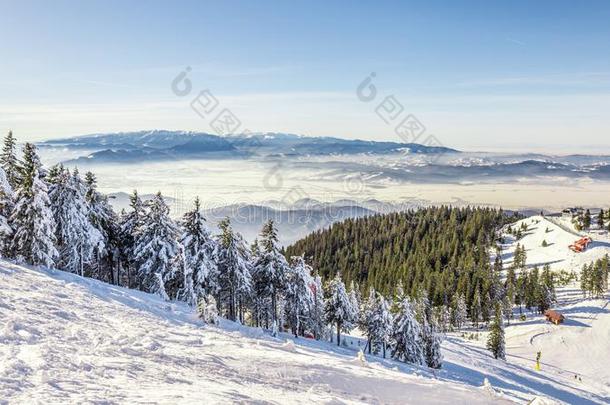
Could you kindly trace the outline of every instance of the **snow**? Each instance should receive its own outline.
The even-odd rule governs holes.
[[[30,269],[0,261],[0,398],[11,403],[75,403],[92,402],[115,403],[216,403],[239,402],[304,403],[466,403],[472,404],[491,403],[491,398],[479,389],[482,379],[472,386],[416,376],[391,361],[392,367],[374,363],[366,367],[354,360],[356,353],[348,349],[334,348],[330,343],[305,340],[286,344],[286,336],[274,340],[260,329],[248,328],[224,321],[222,328],[203,326],[189,307],[181,303],[168,303],[153,295],[113,286],[60,271]]]
[[[541,352],[541,370],[563,384],[584,388],[593,393],[598,393],[605,403],[610,403],[610,368],[607,363],[610,357],[610,310],[608,293],[604,299],[584,299],[578,281],[557,289],[558,302],[553,308],[565,315],[566,319],[564,323],[558,326],[546,322],[541,314],[526,313],[527,320],[523,322],[517,320],[511,321],[511,325],[506,327],[506,346],[509,359],[533,370],[537,351]],[[579,273],[583,265],[601,258],[606,254],[610,254],[610,238],[606,231],[596,230],[580,233],[576,232],[567,218],[559,218],[534,216],[515,223],[514,228],[524,222],[529,225],[529,230],[522,239],[515,241],[510,235],[505,235],[507,243],[503,247],[504,264],[509,263],[517,242],[526,248],[528,266],[549,264],[554,271],[564,270]],[[590,235],[593,241],[584,253],[576,253],[568,249],[568,245],[579,239],[581,235]],[[540,246],[544,238],[548,242],[548,247]]]
[[[443,367],[439,370],[405,364],[360,352],[366,342],[356,331],[350,336],[341,335],[346,345],[338,348],[335,343],[294,337],[289,333],[281,333],[275,339],[266,331],[223,320],[217,326],[204,325],[192,308],[182,303],[164,301],[158,296],[114,286],[57,270],[34,269],[0,261],[0,403],[207,403],[258,402],[283,403],[491,404],[511,402],[545,404],[610,404],[610,310],[607,299],[583,299],[576,283],[557,289],[559,303],[554,307],[566,315],[566,322],[558,326],[547,323],[542,316],[528,313],[525,321],[514,320],[505,328],[507,361],[494,360],[485,346],[486,330],[449,333],[442,345]],[[586,253],[578,254],[569,251],[566,246],[577,239],[564,220],[560,226],[542,217],[524,219],[531,224],[529,233],[519,241],[527,250],[529,264],[551,262],[554,270],[579,271],[581,265],[604,255],[608,250],[608,237],[601,232],[591,232],[594,242]],[[508,238],[502,252],[508,264],[517,241]],[[540,372],[534,368],[537,351],[542,351]],[[541,247],[542,237],[550,244],[546,249]]]
[[[527,263],[530,268],[537,264],[540,268],[546,264],[550,265],[552,270],[558,271],[563,270],[569,271],[573,270],[579,273],[583,265],[589,263],[610,253],[610,237],[607,232],[595,229],[588,232],[577,232],[573,227],[570,220],[565,218],[552,217],[532,216],[517,222],[511,225],[513,229],[519,228],[523,222],[528,226],[528,230],[520,240],[516,241],[512,235],[504,235],[506,243],[503,247],[503,260],[505,265],[511,263],[513,253],[517,243],[526,247]],[[572,251],[567,247],[586,234],[594,240],[584,252],[578,253]],[[543,240],[547,241],[548,247],[541,247]]]

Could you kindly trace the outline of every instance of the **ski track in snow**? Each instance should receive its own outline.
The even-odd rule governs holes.
[[[468,341],[456,333],[449,334],[443,344],[443,370],[429,370],[367,355],[365,363],[356,358],[357,348],[364,344],[360,337],[346,336],[347,348],[282,334],[274,339],[261,329],[250,328],[223,321],[221,327],[204,327],[189,307],[182,303],[166,302],[155,296],[106,284],[56,270],[35,270],[0,261],[0,403],[312,403],[465,404],[539,401],[543,403],[598,404],[610,403],[610,344],[610,317],[606,300],[583,300],[575,285],[560,289],[558,308],[567,315],[566,324],[554,328],[539,315],[528,314],[526,322],[514,321],[506,329],[508,362],[494,360],[485,348],[485,331],[479,341]],[[582,256],[563,251],[574,236],[556,226],[551,232],[542,235],[535,229],[520,241],[528,251],[528,263],[551,262],[554,268],[569,270],[602,255],[609,249],[601,237],[593,237],[598,243]],[[542,371],[534,371],[535,352],[542,350]],[[515,241],[505,244],[505,262],[509,262]],[[539,248],[542,236],[552,244],[547,248]],[[538,227],[554,226],[543,218]],[[482,386],[486,378],[492,386]],[[576,373],[582,381],[573,378]]]

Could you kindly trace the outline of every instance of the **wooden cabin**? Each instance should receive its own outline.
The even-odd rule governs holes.
[[[547,321],[551,322],[557,325],[562,324],[565,319],[565,317],[560,313],[556,311],[552,310],[547,310],[544,312],[544,316],[545,316]]]

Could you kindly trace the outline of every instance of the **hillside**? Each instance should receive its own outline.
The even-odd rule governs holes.
[[[467,296],[466,300],[469,305],[476,285],[482,288],[490,274],[487,251],[495,242],[497,230],[512,219],[499,210],[475,208],[429,207],[423,209],[352,219],[337,223],[328,228],[309,235],[286,249],[289,256],[304,254],[323,277],[328,278],[340,273],[345,282],[357,282],[365,293],[371,286],[387,295],[393,294],[398,284],[403,283],[404,289],[412,295],[420,288],[426,289],[433,305],[441,305],[446,300],[450,301],[455,293]]]
[[[506,329],[507,339],[507,351],[514,356],[516,361],[531,366],[537,352],[542,351],[544,367],[549,366],[556,375],[566,377],[577,375],[606,392],[610,396],[610,369],[606,361],[610,358],[610,314],[608,296],[604,299],[584,299],[577,281],[566,286],[558,289],[558,304],[554,307],[566,316],[566,322],[558,327],[547,323],[541,315],[528,313],[528,320],[524,322],[516,321]],[[593,238],[593,242],[584,253],[574,253],[567,247],[580,237],[568,219],[549,217],[533,216],[514,223],[512,227],[520,227],[522,222],[528,226],[528,230],[518,242],[510,235],[504,234],[506,243],[501,247],[506,264],[510,264],[517,242],[526,248],[528,267],[548,265],[555,271],[575,271],[578,275],[583,265],[590,263],[610,253],[610,237],[606,231],[594,230],[585,233]],[[541,247],[543,239],[547,241],[548,247]]]
[[[54,270],[36,270],[0,261],[0,398],[8,403],[48,402],[173,403],[179,400],[185,403],[265,402],[278,403],[432,403],[437,404],[527,402],[537,399],[541,403],[602,404],[610,400],[610,375],[608,370],[610,318],[607,300],[584,300],[575,285],[559,288],[557,309],[566,314],[567,322],[559,327],[548,325],[540,315],[528,313],[526,322],[515,320],[506,328],[507,362],[493,360],[485,348],[486,332],[478,331],[478,340],[468,336],[473,330],[449,333],[443,344],[443,369],[434,371],[368,355],[364,363],[357,359],[357,351],[363,342],[357,331],[347,337],[348,347],[338,348],[331,343],[300,338],[293,343],[290,335],[273,338],[260,329],[245,327],[223,320],[220,327],[203,326],[190,307],[178,302],[166,302],[155,296]],[[533,259],[543,254],[533,232],[520,240]],[[557,243],[571,235],[559,227],[548,242]],[[590,259],[605,254],[606,247],[599,244],[590,250]],[[542,351],[542,371],[533,370],[536,351]],[[506,234],[508,243],[503,247],[507,256],[515,247]],[[545,218],[528,218],[546,228]]]
[[[0,392],[0,403],[62,403],[102,402],[109,403],[177,403],[269,402],[274,403],[409,403],[490,403],[490,395],[479,388],[407,374],[396,368],[374,363],[364,365],[355,359],[355,352],[345,349],[336,349],[324,342],[309,342],[295,347],[284,339],[273,339],[260,330],[227,323],[224,328],[203,327],[186,304],[164,302],[155,296],[105,284],[58,271],[38,271],[1,262],[0,267]]]

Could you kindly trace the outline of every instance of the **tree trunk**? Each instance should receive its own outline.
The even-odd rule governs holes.
[[[340,324],[341,323],[337,322],[337,345],[340,346]]]

